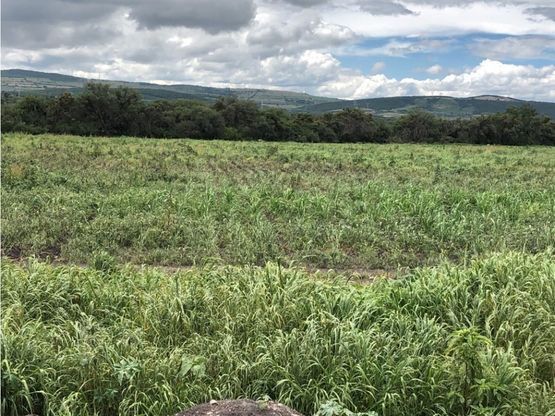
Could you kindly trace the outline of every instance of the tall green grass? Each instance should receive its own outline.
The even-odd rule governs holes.
[[[369,286],[350,285],[342,281],[318,280],[298,270],[282,269],[276,265],[195,269],[170,276],[151,268],[109,267],[102,271],[76,267],[52,266],[34,261],[21,265],[4,260],[2,271],[2,415],[11,416],[33,413],[44,415],[170,415],[183,407],[213,399],[246,397],[275,399],[309,415],[333,401],[341,408],[359,412],[374,411],[383,416],[418,415],[555,415],[555,263],[552,250],[536,255],[509,253],[476,260],[464,265],[416,269],[400,280],[383,280]]]
[[[126,138],[78,138],[69,136],[5,134],[2,141],[2,250],[9,257],[39,256],[88,265],[94,256],[111,255],[116,261],[176,266],[200,264],[265,264],[268,260],[285,264],[293,262],[320,268],[390,269],[435,264],[446,258],[457,261],[479,254],[509,250],[539,252],[555,244],[555,148],[514,148],[497,146],[336,144],[312,144],[130,139]]]

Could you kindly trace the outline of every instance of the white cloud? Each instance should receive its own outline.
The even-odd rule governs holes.
[[[276,15],[269,13],[262,14],[258,16],[255,23],[246,34],[247,48],[259,56],[263,57],[295,53],[305,50],[316,49],[322,49],[339,46],[355,39],[355,34],[347,27],[327,23],[311,11],[297,13],[290,16],[285,16],[281,19],[276,19]]]
[[[437,53],[447,51],[455,42],[451,39],[436,39],[420,38],[412,39],[403,38],[402,40],[392,39],[383,45],[378,47],[369,47],[361,46],[357,44],[353,45],[349,45],[337,48],[336,52],[338,56],[355,56],[360,57],[377,56],[400,57],[406,57],[411,54],[418,53]]]
[[[413,12],[398,2],[389,0],[359,0],[358,4],[360,9],[371,14],[376,15],[394,15],[413,14]]]
[[[443,67],[441,65],[435,64],[437,65],[433,65],[426,69],[426,72],[433,75],[436,75],[443,71]]]
[[[375,63],[374,63],[371,68],[371,73],[375,74],[380,72],[384,70],[386,66],[385,62],[379,61]]]
[[[315,87],[325,82],[331,81],[337,72],[340,71],[340,62],[334,58],[331,54],[314,51],[306,51],[297,56],[287,57],[271,57],[261,62],[261,70],[254,80],[258,80],[260,84],[266,83],[299,88],[308,87]]]
[[[450,36],[471,33],[487,33],[517,35],[536,34],[555,35],[555,24],[546,18],[532,19],[530,14],[526,12],[528,6],[495,2],[487,3],[483,2],[459,5],[453,5],[440,8],[429,5],[406,1],[407,5],[415,14],[395,15],[374,15],[362,12],[354,7],[347,7],[324,10],[323,15],[325,20],[335,24],[348,26],[359,35],[370,37],[423,36]]]
[[[522,37],[507,37],[500,39],[477,39],[474,43],[470,45],[470,49],[475,55],[492,59],[555,59],[555,38],[542,36],[526,36]]]
[[[446,94],[462,96],[488,93],[528,98],[554,100],[553,66],[506,65],[500,62],[510,59],[552,59],[554,51],[555,27],[549,17],[553,0],[486,0],[474,1],[446,0],[241,0],[243,14],[228,14],[228,0],[186,0],[189,8],[181,8],[179,0],[164,0],[165,9],[152,14],[148,11],[153,7],[148,0],[140,0],[131,8],[132,0],[100,0],[82,5],[80,0],[7,0],[6,17],[10,23],[3,26],[2,68],[25,68],[72,74],[95,78],[194,84],[217,86],[241,86],[294,89],[346,98],[387,95],[420,94]],[[392,78],[382,74],[395,67],[387,58],[405,57],[408,62],[416,55],[431,55],[454,50],[486,58],[479,66],[458,72],[446,68],[452,65],[435,58],[425,62],[440,62],[445,68],[435,65],[427,69],[430,79]],[[468,49],[458,34],[483,33]],[[369,68],[368,74],[344,67],[349,64]],[[412,68],[426,72],[420,59]],[[192,6],[202,4],[203,8],[190,13]],[[503,37],[486,36],[501,32]]]
[[[318,92],[325,95],[351,99],[382,96],[417,95],[446,95],[466,97],[487,94],[510,96],[527,99],[542,99],[551,101],[555,100],[555,64],[538,68],[528,65],[513,65],[487,59],[475,67],[459,74],[450,74],[442,78],[421,80],[406,78],[400,80],[389,78],[382,74],[366,76],[352,71],[341,71],[335,79],[324,84],[318,88]]]

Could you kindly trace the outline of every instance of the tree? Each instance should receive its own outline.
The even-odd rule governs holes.
[[[134,135],[138,131],[139,117],[144,107],[141,97],[137,91],[133,89],[125,87],[119,87],[112,92],[114,96],[116,112],[115,113],[112,127],[115,134],[122,135]]]
[[[20,100],[16,105],[17,109],[16,111],[19,115],[21,122],[19,127],[23,130],[34,134],[39,133],[44,133],[48,131],[47,124],[47,105],[48,107],[47,99],[39,96],[27,96]]]
[[[136,90],[125,87],[111,88],[109,84],[95,83],[89,83],[85,85],[85,90],[77,99],[77,104],[85,133],[100,135],[131,135],[139,133],[139,116],[143,111],[144,105],[139,94]]]
[[[50,132],[89,135],[138,135],[150,137],[185,137],[211,139],[220,138],[231,140],[256,139],[278,141],[291,140],[305,142],[388,142],[392,137],[399,142],[459,142],[484,144],[533,145],[555,145],[555,123],[547,117],[540,115],[532,106],[513,107],[502,113],[481,116],[469,119],[446,120],[417,109],[413,110],[394,121],[374,117],[371,113],[358,109],[347,109],[339,112],[316,115],[305,113],[292,114],[277,108],[260,109],[253,101],[241,101],[234,97],[221,98],[212,106],[201,102],[182,100],[162,100],[146,104],[136,90],[124,87],[112,88],[108,84],[88,83],[80,96],[66,93],[54,98],[31,96],[17,98],[6,94],[2,95],[2,126],[5,131],[20,131],[32,133]]]
[[[141,110],[140,117],[138,121],[138,130],[140,135],[148,137],[155,137],[162,138],[171,137],[171,130],[173,126],[173,121],[171,112],[172,106],[171,102],[162,100],[147,105]]]
[[[292,121],[292,133],[295,141],[308,142],[320,142],[321,140],[320,135],[321,127],[325,127],[322,122],[320,124],[320,119],[313,116],[313,115],[306,113],[300,113],[294,115]],[[334,133],[330,131],[330,133]]]
[[[22,111],[20,107],[15,103],[3,102],[1,106],[1,122],[3,131],[26,131],[22,118]]]
[[[170,102],[160,102],[155,104],[153,108],[156,116],[155,125],[155,129],[159,135],[158,137],[185,137],[210,139],[222,137],[225,127],[223,118],[218,112],[203,104],[184,100],[177,100]]]
[[[257,115],[256,120],[248,129],[248,135],[255,139],[274,141],[283,141],[292,140],[295,136],[293,126],[289,114],[284,111],[279,109],[272,108],[270,109],[260,110]]]
[[[405,115],[398,118],[394,126],[394,133],[397,139],[402,142],[426,142],[428,143],[441,141],[442,137],[442,127],[439,119],[432,114],[419,109],[415,109],[410,111]]]
[[[256,122],[259,114],[259,110],[256,104],[253,101],[239,100],[235,97],[225,97],[220,99],[214,104],[213,108],[221,114],[224,120],[226,127],[230,127],[235,129],[243,135],[248,135]]]
[[[335,133],[336,138],[340,142],[374,142],[377,138],[377,134],[378,129],[376,123],[374,122],[372,114],[363,111],[359,109],[346,109],[337,113],[333,113],[325,116],[324,119],[328,125]]]
[[[80,95],[79,100],[81,113],[80,117],[85,123],[84,130],[89,134],[109,135],[113,133],[115,124],[114,121],[117,109],[117,105],[114,96],[110,90],[110,86],[106,84],[96,83],[86,83],[84,92]]]
[[[555,145],[555,132],[554,123],[547,117],[539,115],[535,109],[527,104],[523,106],[509,108],[506,112],[489,115],[481,116],[469,122],[469,135],[473,142],[479,144],[522,145]]]
[[[553,131],[550,124],[552,124],[548,117],[540,116],[536,110],[531,106],[527,104],[519,107],[512,107],[508,109],[505,114],[502,133],[507,139],[506,144],[513,144],[517,145],[527,144],[531,145],[538,144],[553,144]]]
[[[51,132],[67,134],[77,134],[81,133],[79,120],[77,99],[71,94],[66,92],[55,98],[49,101],[47,108],[48,130]]]

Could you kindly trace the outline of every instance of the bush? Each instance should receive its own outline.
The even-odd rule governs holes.
[[[82,94],[76,96],[66,93],[54,98],[28,97],[14,101],[13,96],[2,105],[3,131],[18,131],[36,134],[47,132],[86,135],[102,135],[212,139],[317,142],[402,142],[445,143],[454,142],[486,144],[533,145],[555,145],[555,124],[547,117],[540,116],[532,107],[526,106],[511,108],[504,113],[483,116],[473,119],[443,120],[419,109],[415,109],[393,121],[376,118],[369,112],[352,108],[319,116],[308,114],[292,114],[276,108],[260,109],[254,102],[238,100],[234,97],[223,97],[212,105],[193,101],[179,100],[144,103],[137,91],[124,87],[112,88],[108,85],[99,83],[88,83]]]
[[[100,251],[94,253],[91,260],[90,265],[95,270],[107,273],[111,273],[117,269],[117,264],[115,258],[105,251]]]

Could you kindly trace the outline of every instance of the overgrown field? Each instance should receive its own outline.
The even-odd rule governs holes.
[[[325,406],[321,415],[343,416],[345,411],[374,412],[381,416],[448,415],[555,415],[555,264],[552,251],[536,255],[508,253],[474,261],[467,265],[417,269],[398,280],[383,280],[368,286],[358,286],[339,281],[318,280],[302,271],[283,270],[271,263],[264,268],[236,267],[197,269],[169,276],[153,269],[126,268],[101,271],[76,267],[51,266],[31,261],[23,266],[4,260],[2,292],[2,414],[8,416],[35,413],[41,415],[169,415],[191,404],[221,398],[273,398],[309,415]]]
[[[7,134],[2,139],[1,415],[80,416],[144,415],[169,416],[186,407],[213,399],[245,398],[278,400],[308,415],[329,416],[520,416],[555,416],[555,148],[441,145],[310,144],[137,139]],[[356,283],[355,271],[376,275],[376,269],[391,272],[369,284]],[[314,269],[338,270],[336,278]],[[194,267],[172,269],[139,265]]]
[[[291,262],[316,268],[361,269],[391,269],[436,264],[443,258],[460,262],[474,255],[509,250],[537,253],[555,245],[555,148],[517,148],[490,146],[436,145],[309,144],[136,139],[128,138],[80,138],[68,136],[5,134],[2,141],[2,248],[4,255],[20,258],[32,255],[87,265],[92,259],[110,256],[117,262],[179,266],[199,264],[264,264],[268,261]]]

